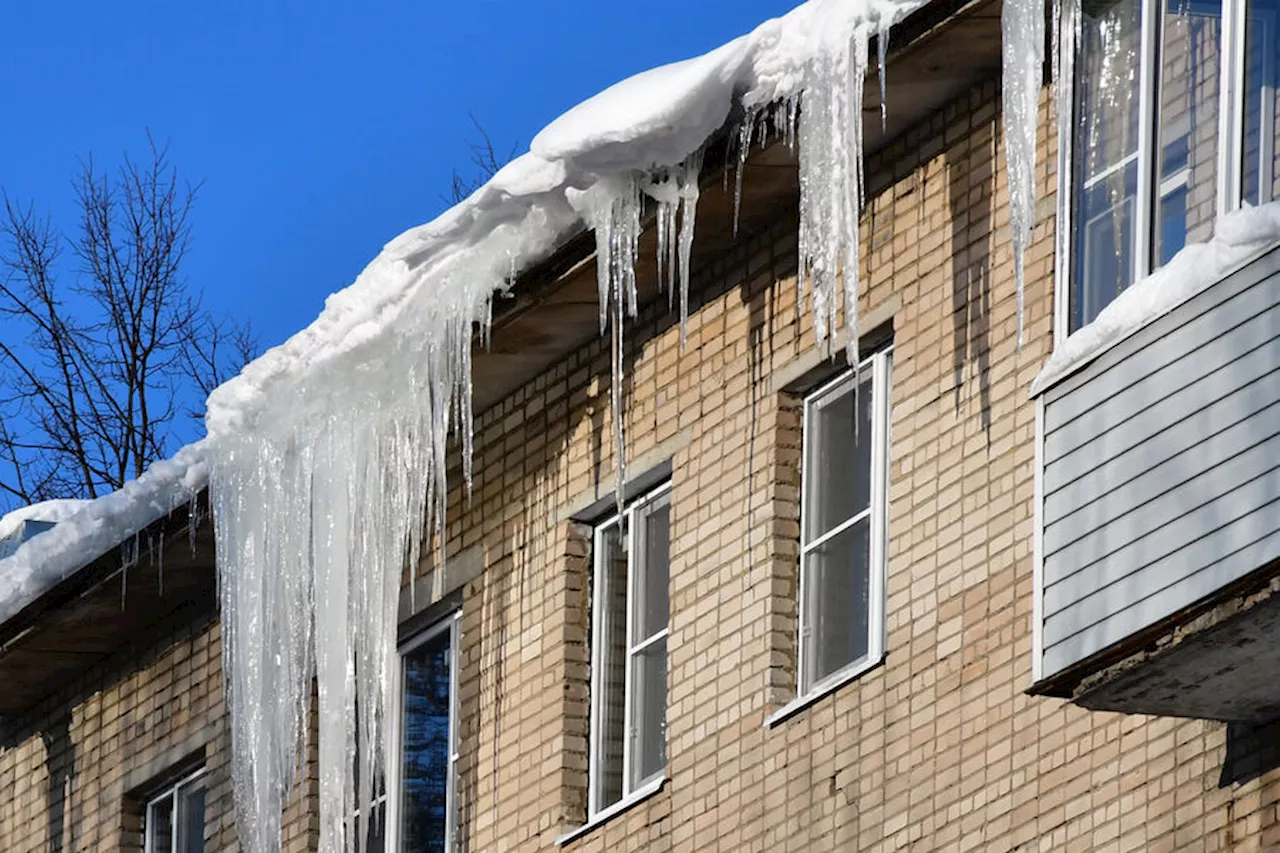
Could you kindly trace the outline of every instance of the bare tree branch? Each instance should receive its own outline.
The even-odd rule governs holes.
[[[119,487],[168,453],[174,419],[255,355],[258,343],[247,325],[211,319],[181,273],[190,242],[190,217],[198,188],[181,180],[164,147],[148,135],[148,158],[144,163],[125,156],[114,173],[99,170],[91,157],[83,159],[73,183],[79,214],[78,229],[70,237],[36,214],[34,204],[20,205],[4,194],[0,217],[0,312],[25,331],[25,339],[0,343],[0,504],[77,496],[93,497]],[[62,263],[64,252],[77,263]]]
[[[519,143],[514,143],[509,151],[503,157],[498,154],[490,137],[473,114],[468,112],[470,120],[480,138],[466,143],[470,153],[471,164],[477,171],[470,177],[464,177],[456,168],[452,171],[450,192],[444,198],[447,203],[455,204],[464,200],[496,174],[502,167],[515,158],[519,151]]]

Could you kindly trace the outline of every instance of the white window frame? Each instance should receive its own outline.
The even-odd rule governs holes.
[[[182,835],[182,829],[179,825],[179,808],[181,791],[192,786],[197,781],[203,783],[208,769],[202,765],[160,789],[147,799],[145,810],[145,823],[144,846],[145,853],[176,853],[178,840]],[[165,798],[172,796],[172,801],[170,817],[173,837],[169,852],[157,848],[154,836],[155,823],[152,816],[157,805]]]
[[[860,364],[857,372],[849,370],[806,395],[803,404],[801,466],[801,549],[797,572],[797,702],[802,704],[832,691],[877,665],[883,660],[887,643],[888,472],[890,454],[889,406],[891,391],[892,347],[886,347],[865,358]],[[855,524],[870,518],[869,542],[868,653],[816,681],[808,676],[811,666],[806,620],[806,598],[811,592],[806,589],[804,561],[808,553]],[[868,374],[871,378],[871,480],[868,507],[810,542],[806,542],[807,520],[810,513],[807,482],[818,473],[809,471],[808,442],[811,434],[810,411],[814,404],[842,385],[850,385],[848,393],[860,393],[858,386]],[[790,704],[778,714],[787,715],[793,709]]]
[[[1157,135],[1157,80],[1160,31],[1158,25],[1166,0],[1141,0],[1138,120],[1138,151],[1114,166],[1109,172],[1137,158],[1138,165],[1131,258],[1131,281],[1136,283],[1154,271],[1157,261],[1153,259],[1158,191],[1161,197],[1176,188],[1177,175],[1157,184],[1156,166],[1159,142]],[[1219,71],[1216,217],[1239,208],[1243,197],[1244,92],[1247,0],[1222,0],[1221,60]],[[1063,62],[1072,77],[1058,89],[1069,101],[1056,107],[1070,109],[1071,121],[1064,124],[1068,138],[1059,137],[1058,206],[1057,260],[1055,265],[1054,346],[1061,346],[1071,331],[1071,298],[1076,287],[1074,250],[1076,225],[1074,209],[1076,185],[1072,172],[1079,64],[1074,57]],[[1264,131],[1272,101],[1263,99],[1260,158],[1274,153],[1274,138]],[[1270,173],[1272,162],[1266,159],[1260,178]]]
[[[657,789],[665,778],[665,768],[632,786],[631,777],[635,739],[631,736],[633,729],[633,661],[636,656],[669,635],[670,616],[666,627],[644,638],[636,639],[637,570],[632,558],[638,551],[639,526],[633,523],[636,513],[666,496],[670,508],[671,485],[668,481],[646,492],[625,505],[622,514],[615,513],[596,524],[593,533],[592,568],[592,631],[589,738],[588,825],[597,823]],[[597,701],[603,692],[601,668],[596,639],[602,635],[605,604],[602,600],[604,584],[600,582],[601,558],[604,552],[603,539],[608,528],[624,522],[628,546],[627,577],[626,649],[623,695],[624,733],[622,779],[623,785],[622,795],[618,801],[606,804],[600,803],[603,745],[601,741],[601,702]],[[668,708],[664,701],[664,717]]]
[[[461,635],[461,611],[457,610],[412,637],[397,649],[398,663],[393,692],[393,713],[389,715],[389,737],[395,746],[389,759],[387,776],[391,783],[384,793],[386,805],[385,814],[386,824],[384,836],[388,851],[402,850],[401,803],[403,792],[402,766],[403,758],[403,745],[402,741],[405,689],[405,657],[423,645],[445,634],[449,637],[450,672],[449,677],[450,704],[448,734],[449,744],[448,777],[446,781],[446,807],[445,850],[456,850],[457,830],[457,787],[459,758],[458,717],[458,683]]]

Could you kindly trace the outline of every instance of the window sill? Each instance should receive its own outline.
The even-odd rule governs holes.
[[[773,728],[812,705],[834,693],[845,685],[880,665],[885,657],[880,655],[836,672],[816,685],[807,692],[787,703],[765,718],[763,728]]]
[[[567,844],[581,837],[612,818],[644,800],[648,799],[660,791],[666,782],[665,774],[649,782],[626,797],[597,813],[582,825],[563,834],[557,838],[555,843],[560,846]]]

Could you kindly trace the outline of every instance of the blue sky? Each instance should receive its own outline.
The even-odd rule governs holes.
[[[113,165],[124,151],[144,153],[147,131],[171,145],[171,159],[185,177],[203,184],[195,209],[187,276],[213,311],[251,318],[265,346],[279,343],[316,317],[327,294],[350,283],[381,246],[404,229],[431,219],[442,210],[454,167],[467,173],[472,111],[499,147],[524,149],[540,128],[574,104],[634,72],[704,52],[791,8],[799,0],[647,0],[639,4],[592,0],[475,0],[460,4],[407,0],[356,3],[223,0],[89,0],[51,3],[6,3],[0,13],[0,184],[17,199],[34,200],[69,228],[74,222],[69,180],[83,154]]]

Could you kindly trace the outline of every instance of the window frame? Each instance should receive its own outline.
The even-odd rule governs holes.
[[[173,835],[170,847],[170,853],[174,850],[182,833],[179,826],[180,804],[179,793],[199,781],[207,792],[208,767],[202,763],[198,767],[183,772],[171,781],[156,789],[146,798],[143,812],[144,818],[144,853],[165,853],[156,849],[154,834],[155,823],[152,817],[154,808],[167,797],[171,797],[170,818]],[[202,849],[203,847],[203,832],[207,827],[207,813],[202,824]]]
[[[666,762],[661,770],[632,785],[631,780],[635,740],[629,736],[633,721],[633,658],[658,642],[666,640],[670,632],[669,597],[667,625],[637,642],[633,641],[636,624],[636,584],[641,572],[636,571],[632,557],[638,550],[638,526],[632,521],[639,512],[664,499],[670,512],[672,483],[668,480],[654,486],[626,502],[621,513],[616,511],[596,522],[592,530],[591,585],[590,711],[589,716],[588,759],[587,826],[595,824],[656,790],[666,778]],[[603,538],[609,528],[622,525],[624,518],[628,548],[626,594],[626,628],[623,697],[622,795],[612,803],[601,803],[601,775],[603,771],[601,702],[597,701],[603,691],[601,667],[597,640],[603,632],[604,609],[602,599],[604,584],[600,583],[601,558],[604,552]],[[666,694],[663,705],[664,723],[668,709]],[[668,591],[670,582],[670,560],[667,561]]]
[[[460,665],[461,625],[462,609],[458,608],[398,645],[396,674],[393,687],[394,711],[389,720],[389,735],[395,747],[389,756],[387,778],[393,783],[384,789],[385,807],[383,811],[386,822],[384,833],[387,851],[398,851],[402,849],[401,805],[404,792],[402,773],[404,747],[402,738],[405,709],[405,656],[447,633],[449,640],[449,689],[450,701],[448,735],[449,743],[445,814],[445,851],[457,849],[458,817],[457,788],[460,755],[458,730],[459,714],[458,680]]]
[[[1162,179],[1157,173],[1160,157],[1158,88],[1161,24],[1166,13],[1167,0],[1140,0],[1139,46],[1138,131],[1137,152],[1124,159],[1137,158],[1137,173],[1130,253],[1130,287],[1150,275],[1159,265],[1156,248],[1160,202],[1172,178]],[[1246,29],[1249,0],[1222,0],[1220,57],[1218,73],[1215,218],[1241,207],[1243,197],[1246,77]],[[1056,108],[1061,111],[1065,99],[1072,121],[1059,123],[1058,143],[1057,220],[1054,314],[1054,348],[1061,346],[1069,335],[1090,325],[1091,320],[1072,330],[1072,301],[1077,289],[1075,252],[1077,240],[1076,192],[1078,188],[1073,167],[1079,93],[1079,41],[1073,38],[1071,55],[1064,58]],[[1263,129],[1260,157],[1274,148],[1274,142]],[[1071,16],[1063,13],[1062,27],[1071,26]],[[1065,34],[1056,31],[1051,37],[1061,39]],[[1074,15],[1083,15],[1078,6]]]
[[[796,646],[797,650],[796,699],[775,716],[780,719],[799,707],[836,689],[877,665],[883,660],[887,646],[887,595],[890,432],[889,410],[890,406],[893,346],[889,345],[865,357],[857,370],[848,369],[804,395],[802,403],[800,496],[801,500],[800,547],[797,570]],[[810,678],[810,641],[806,638],[807,589],[805,555],[865,518],[869,520],[869,572],[867,653],[820,678]],[[817,402],[823,401],[842,385],[851,385],[847,393],[858,394],[867,377],[870,381],[872,444],[870,453],[871,463],[868,506],[809,542],[806,537],[809,514],[809,465],[808,442],[812,432],[810,411]]]

